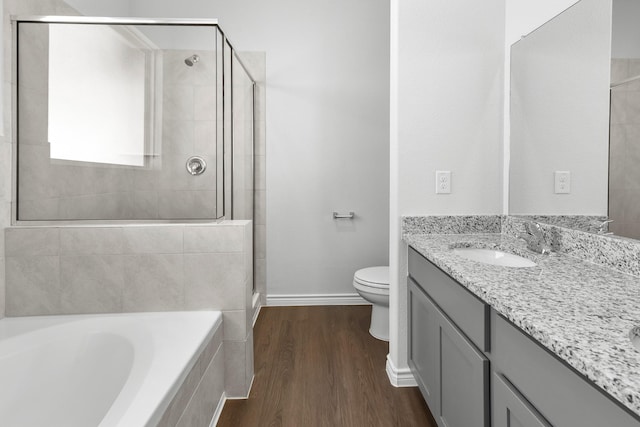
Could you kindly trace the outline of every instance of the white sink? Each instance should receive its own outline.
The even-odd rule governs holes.
[[[456,248],[452,250],[456,255],[466,259],[482,263],[499,266],[523,268],[528,267],[533,267],[537,265],[536,263],[526,258],[513,254],[493,249],[475,248]]]

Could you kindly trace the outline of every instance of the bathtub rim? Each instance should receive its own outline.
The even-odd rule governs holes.
[[[186,363],[181,364],[180,371],[167,386],[161,398],[155,404],[152,410],[144,410],[146,413],[144,426],[155,426],[162,418],[181,388],[190,372],[194,369],[203,352],[219,332],[221,337],[220,344],[222,346],[222,326],[223,316],[221,310],[193,310],[191,311],[135,312],[127,313],[77,314],[67,315],[25,316],[6,317],[0,320],[0,341],[5,340],[19,339],[26,334],[37,333],[47,329],[62,327],[66,324],[80,322],[87,319],[114,318],[119,318],[123,319],[141,317],[147,317],[151,318],[164,315],[178,316],[184,314],[192,315],[195,313],[204,314],[203,320],[207,318],[206,333],[201,334],[194,351],[190,352]],[[132,399],[124,409],[120,408],[114,415],[110,411],[118,405],[120,394],[128,385],[126,381],[122,389],[103,418],[116,423],[112,425],[119,425],[129,412],[136,400]],[[18,323],[19,331],[12,334],[7,332],[7,323]],[[20,328],[19,322],[27,320],[27,325]],[[139,389],[133,396],[138,396]],[[193,343],[196,344],[195,337]]]

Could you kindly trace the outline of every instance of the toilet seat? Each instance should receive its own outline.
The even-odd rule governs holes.
[[[380,266],[378,267],[371,267],[358,270],[354,275],[354,287],[370,292],[378,294],[389,294],[389,266]]]

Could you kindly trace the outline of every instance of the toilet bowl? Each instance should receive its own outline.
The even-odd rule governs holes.
[[[369,331],[372,336],[380,340],[389,341],[389,266],[380,266],[361,269],[355,272],[353,282],[354,287],[361,297],[372,304],[372,308],[371,321]]]

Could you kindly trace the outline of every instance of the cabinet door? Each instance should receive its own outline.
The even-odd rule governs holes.
[[[552,427],[535,409],[511,384],[508,380],[501,375],[493,373],[492,424],[493,427]]]
[[[438,323],[438,313],[436,308],[426,295],[412,280],[408,278],[409,292],[409,346],[408,350],[409,366],[420,389],[430,409],[434,412],[439,405],[438,394],[439,385],[438,380],[437,369]]]
[[[439,394],[440,404],[434,416],[441,427],[489,427],[489,360],[440,312],[438,336],[439,340],[437,361],[440,378],[440,387]]]

